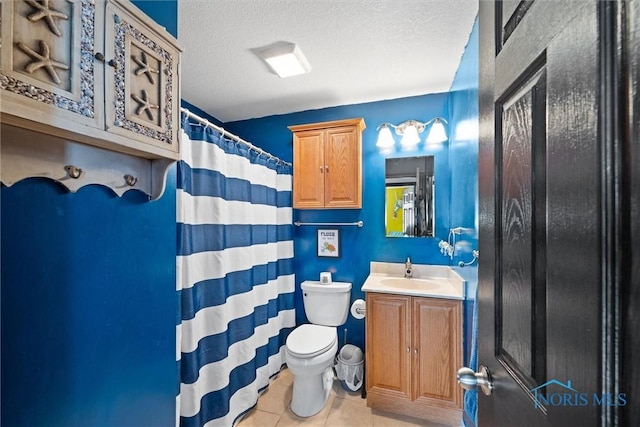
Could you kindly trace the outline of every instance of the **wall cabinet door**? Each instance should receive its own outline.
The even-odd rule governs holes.
[[[362,118],[294,126],[288,127],[293,133],[293,207],[299,209],[320,209],[361,208],[362,204],[361,196],[362,192],[361,178],[362,172],[361,158],[362,130],[366,127]]]
[[[462,391],[456,382],[456,371],[462,363],[462,307],[460,301],[387,294],[366,293],[366,372],[367,404],[371,407],[421,418],[449,425],[459,425],[462,415]]]
[[[294,164],[293,183],[294,208],[303,209],[316,209],[324,207],[324,163],[324,142],[325,132],[322,130],[311,130],[307,131],[302,131],[294,134],[293,153]]]
[[[324,151],[325,163],[325,174],[324,195],[326,208],[361,208],[361,153],[360,130],[352,126],[327,129]]]
[[[95,24],[103,21],[102,10],[89,0],[52,0],[45,2],[34,0],[1,2],[1,37],[2,41],[0,83],[2,102],[2,123],[13,123],[22,119],[29,119],[33,124],[32,129],[48,125],[58,128],[81,129],[85,127],[102,129],[104,125],[104,93],[102,89],[103,67],[94,60],[94,44],[102,44],[101,26]]]
[[[106,126],[108,131],[171,151],[178,152],[179,108],[179,99],[178,68],[179,50],[153,30],[149,19],[135,12],[128,3],[107,3],[105,25],[105,49],[107,60],[105,88],[106,94]]]

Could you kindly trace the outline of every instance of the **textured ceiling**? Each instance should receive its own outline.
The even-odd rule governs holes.
[[[449,91],[477,13],[478,0],[368,0],[178,0],[178,38],[185,50],[182,61],[182,98],[224,122],[313,109]],[[294,42],[301,48],[313,68],[309,74],[281,79],[271,72],[251,50],[279,41]]]

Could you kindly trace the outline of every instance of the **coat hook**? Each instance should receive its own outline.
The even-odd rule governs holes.
[[[66,165],[64,168],[70,177],[74,179],[78,179],[84,171],[82,169],[76,166],[72,165]]]
[[[138,178],[128,174],[126,175],[124,175],[124,177],[126,184],[132,187],[135,186],[138,180]]]

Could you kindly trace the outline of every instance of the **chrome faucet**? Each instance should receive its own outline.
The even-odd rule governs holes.
[[[411,261],[409,257],[407,257],[407,261],[405,263],[405,272],[404,277],[407,278],[411,278],[413,274],[412,265]]]

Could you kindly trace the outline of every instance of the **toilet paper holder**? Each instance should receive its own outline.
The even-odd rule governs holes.
[[[353,317],[357,319],[363,319],[366,315],[366,305],[365,301],[361,299],[358,299],[353,302],[351,306],[351,310],[350,310]]]

